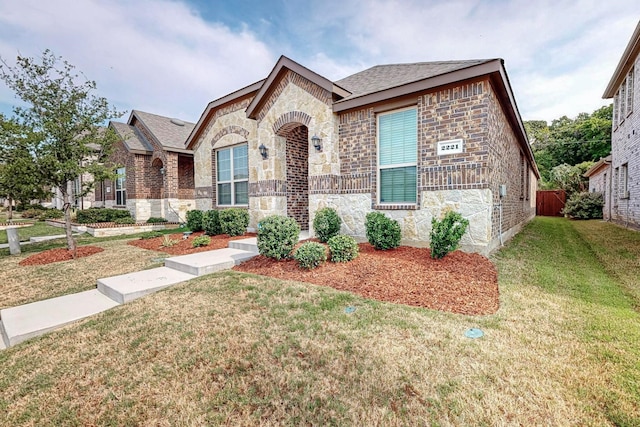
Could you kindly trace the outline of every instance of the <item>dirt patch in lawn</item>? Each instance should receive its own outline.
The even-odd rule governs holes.
[[[65,248],[59,248],[44,251],[30,256],[19,262],[19,266],[45,265],[57,262],[72,260],[73,259],[72,252]],[[87,257],[104,251],[103,248],[92,246],[82,246],[77,248],[77,258]]]
[[[367,298],[469,315],[483,315],[495,313],[499,307],[499,296],[496,267],[485,257],[478,254],[472,254],[456,251],[439,260],[431,260],[429,249],[403,246],[393,250],[383,251],[376,250],[368,243],[359,244],[360,254],[356,259],[347,263],[339,263],[327,262],[312,271],[299,268],[296,261],[291,259],[278,261],[262,256],[258,256],[234,267],[234,270],[258,274],[282,279],[301,281],[352,292]]]
[[[183,233],[177,233],[166,236],[174,242],[172,246],[163,246],[165,240],[165,236],[148,239],[141,239],[129,241],[128,244],[139,248],[164,252],[173,255],[182,255],[189,254],[217,249],[227,248],[229,240],[236,240],[255,237],[256,233],[246,233],[240,236],[231,237],[225,234],[214,236],[209,236],[211,240],[210,245],[193,248],[193,238],[204,235],[204,232],[193,232],[187,239],[183,239]]]

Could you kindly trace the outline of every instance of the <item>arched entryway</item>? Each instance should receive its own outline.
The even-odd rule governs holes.
[[[294,218],[302,230],[309,230],[309,184],[308,175],[309,167],[308,130],[307,126],[299,123],[289,123],[281,128],[276,134],[286,139],[286,190],[287,216]]]
[[[164,180],[165,170],[163,162],[160,158],[155,158],[152,162],[152,166],[149,178],[150,178],[149,199],[164,199]]]

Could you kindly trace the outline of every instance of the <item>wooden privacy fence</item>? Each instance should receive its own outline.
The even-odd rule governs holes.
[[[566,199],[566,194],[564,190],[539,190],[536,194],[536,215],[543,216],[564,216],[561,212],[565,205]]]

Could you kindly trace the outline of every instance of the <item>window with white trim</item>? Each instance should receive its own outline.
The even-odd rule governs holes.
[[[117,177],[115,182],[116,202],[116,206],[126,206],[126,168],[123,167],[116,170]]]
[[[380,204],[415,204],[417,200],[417,108],[410,108],[386,113],[379,114],[377,118],[378,148],[378,200]]]
[[[618,115],[619,105],[619,91],[615,94],[614,98],[612,120],[613,124],[613,128],[616,129],[618,125],[618,121],[619,113]]]
[[[620,182],[619,187],[620,191],[619,196],[622,199],[629,198],[628,185],[628,164],[626,163],[620,166],[620,177],[619,175]]]
[[[216,153],[217,185],[217,204],[220,206],[248,205],[248,144],[243,144],[238,146],[217,150]]]
[[[626,93],[627,83],[626,79],[624,80],[620,88],[620,93],[619,100],[620,104],[619,115],[619,121],[620,123],[624,122],[624,121],[626,117],[626,106],[627,98]]]

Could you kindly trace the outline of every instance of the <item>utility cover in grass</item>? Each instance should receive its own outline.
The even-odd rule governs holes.
[[[484,334],[482,330],[475,328],[470,328],[465,332],[465,336],[468,338],[475,339],[483,337]]]

